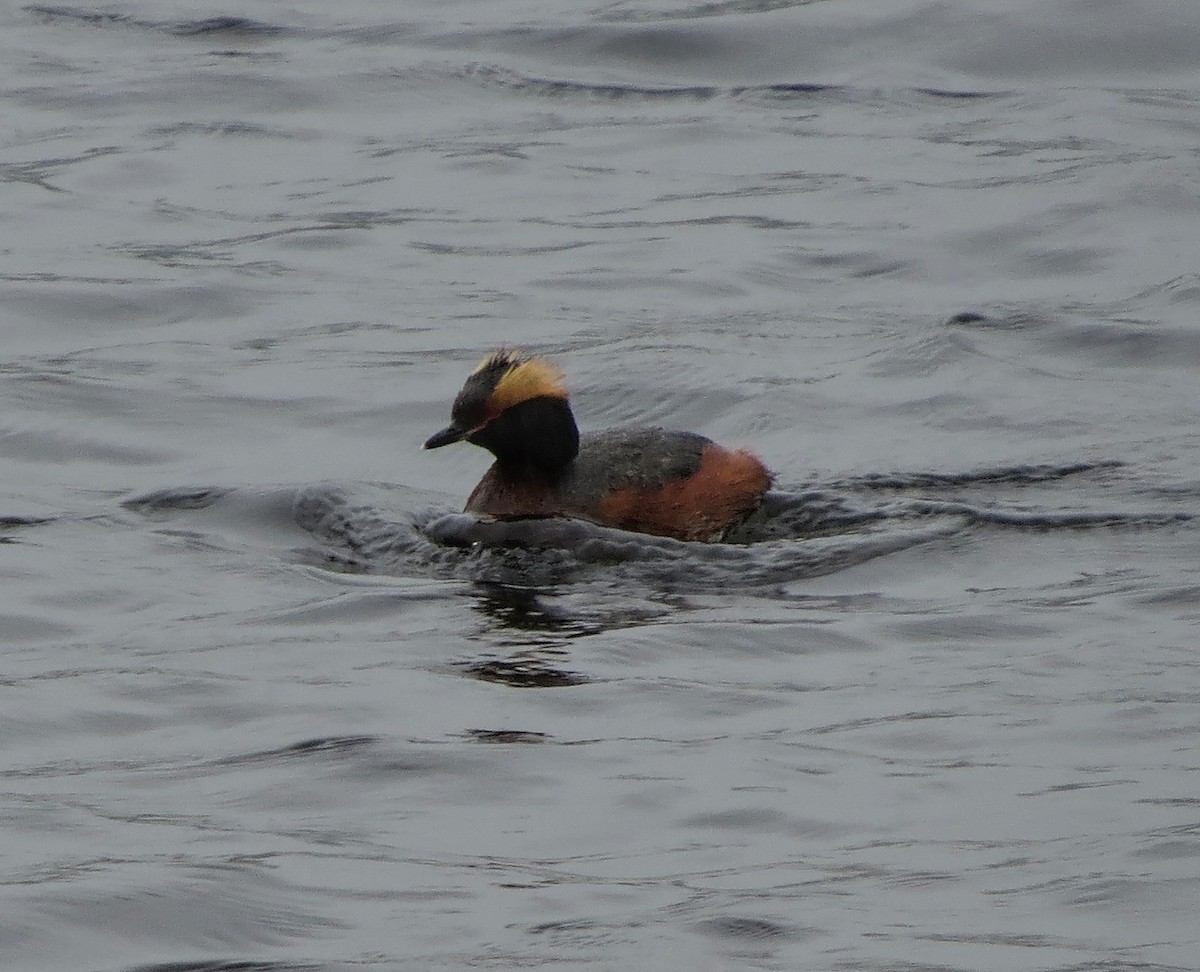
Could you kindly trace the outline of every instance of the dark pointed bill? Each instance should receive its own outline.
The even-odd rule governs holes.
[[[424,443],[423,448],[427,450],[442,447],[462,440],[468,432],[459,429],[454,426],[450,426],[445,429],[433,435]]]

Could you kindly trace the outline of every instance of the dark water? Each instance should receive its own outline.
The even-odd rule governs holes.
[[[168,2],[12,7],[0,15],[2,403],[0,968],[97,972],[503,968],[952,970],[1194,970],[1200,955],[1200,541],[1200,4],[1106,0],[555,5],[529,3],[269,4],[207,9]],[[581,426],[658,422],[756,449],[778,475],[778,495],[732,544],[705,547],[556,524],[554,534],[474,535],[454,514],[487,463],[478,449],[420,452],[473,363],[501,342],[551,355],[566,371]]]

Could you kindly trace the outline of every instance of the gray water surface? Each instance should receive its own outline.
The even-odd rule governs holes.
[[[1200,968],[1200,540],[1200,5],[1184,0],[717,3],[266,3],[221,8],[151,0],[116,4],[11,6],[0,14],[0,322],[0,574],[0,818],[0,968],[51,972],[203,972],[391,969],[1180,970]],[[422,453],[470,368],[496,344],[527,347],[562,366],[583,428],[641,422],[694,430],[760,454],[777,475],[777,498],[735,543],[712,547],[557,530],[547,543],[464,545],[458,511],[488,460],[471,446]]]

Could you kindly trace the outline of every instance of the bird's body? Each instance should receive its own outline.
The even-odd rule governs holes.
[[[472,374],[454,403],[451,426],[427,440],[425,448],[435,448],[464,439],[489,449],[497,458],[467,500],[466,511],[505,519],[567,515],[630,531],[689,540],[716,540],[758,506],[772,479],[762,462],[750,452],[729,450],[696,433],[642,427],[617,428],[579,436],[559,371],[547,362],[505,350],[490,355]]]

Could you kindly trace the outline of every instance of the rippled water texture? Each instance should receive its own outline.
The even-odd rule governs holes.
[[[1188,970],[1200,954],[1200,664],[1200,435],[1200,6],[1190,0],[1021,0],[550,4],[526,1],[225,5],[135,3],[9,6],[0,15],[0,321],[0,573],[0,816],[0,968],[53,972],[202,972],[393,969]],[[481,524],[458,513],[488,458],[468,445],[422,453],[478,358],[502,342],[551,356],[564,370],[582,428],[646,422],[694,430],[762,455],[777,477],[768,505],[719,546],[641,538],[573,522]]]

